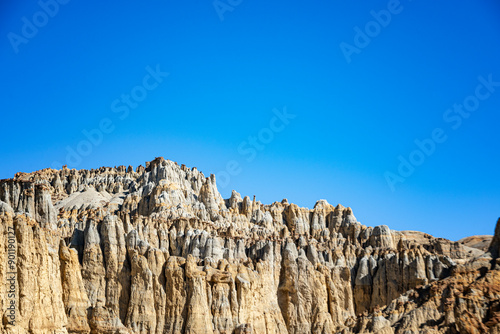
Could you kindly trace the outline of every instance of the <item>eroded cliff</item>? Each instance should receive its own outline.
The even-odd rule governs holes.
[[[319,200],[312,210],[282,201],[266,205],[234,192],[229,199],[223,199],[217,189],[214,175],[206,177],[196,169],[158,158],[142,167],[101,168],[96,170],[47,169],[28,174],[19,173],[12,179],[0,181],[0,258],[0,305],[3,314],[0,333],[361,333],[475,333],[496,331],[499,286],[497,266],[499,231],[488,252],[418,232],[395,232],[385,226],[367,227],[357,221],[351,209]]]

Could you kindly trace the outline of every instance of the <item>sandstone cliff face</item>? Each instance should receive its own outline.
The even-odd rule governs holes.
[[[348,333],[363,332],[378,333],[461,332],[480,333],[496,328],[499,275],[492,259],[498,256],[500,232],[493,242],[489,253],[457,243],[416,232],[395,232],[385,226],[367,227],[357,221],[351,209],[318,201],[312,210],[282,201],[266,205],[234,192],[229,199],[223,199],[217,189],[214,175],[206,177],[196,169],[158,158],[135,170],[123,166],[93,170],[47,169],[29,174],[18,173],[13,179],[0,180],[0,278],[6,284],[0,284],[1,333]],[[7,262],[14,253],[15,263]]]

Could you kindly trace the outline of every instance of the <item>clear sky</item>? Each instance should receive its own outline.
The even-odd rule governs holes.
[[[494,0],[459,1],[280,1],[242,0],[171,1],[167,0],[90,2],[75,0],[9,1],[0,3],[0,50],[2,130],[0,178],[11,178],[17,171],[29,172],[47,167],[96,168],[100,166],[137,165],[161,156],[217,175],[220,192],[227,198],[233,189],[269,204],[284,198],[311,209],[319,198],[352,207],[359,221],[370,226],[385,224],[396,230],[418,230],[454,240],[473,234],[492,234],[500,211],[500,130],[500,4]]]

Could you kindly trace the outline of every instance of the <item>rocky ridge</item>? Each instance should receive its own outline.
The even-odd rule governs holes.
[[[351,209],[321,200],[310,210],[284,201],[264,204],[234,191],[229,199],[223,199],[217,189],[215,176],[205,177],[199,170],[158,158],[141,167],[104,167],[94,170],[46,169],[32,173],[19,173],[12,179],[0,181],[0,257],[0,279],[4,282],[11,278],[8,259],[14,243],[15,263],[15,291],[13,299],[7,284],[0,285],[1,333],[361,333],[497,333],[500,283],[497,263],[500,235],[499,228],[487,252],[455,242],[412,231],[396,232],[385,226],[367,227],[357,221]],[[9,317],[12,300],[15,306],[15,323]]]

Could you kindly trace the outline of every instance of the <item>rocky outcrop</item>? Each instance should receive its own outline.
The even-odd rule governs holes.
[[[433,325],[440,330],[464,330],[491,308],[498,296],[485,291],[466,323],[456,319],[469,309],[465,304],[449,304],[450,285],[486,289],[486,282],[496,282],[497,267],[492,265],[500,247],[499,239],[494,239],[488,253],[462,244],[411,231],[397,232],[386,226],[367,227],[358,222],[351,209],[319,200],[313,209],[302,208],[286,201],[264,204],[234,191],[229,199],[223,199],[217,189],[215,176],[206,177],[196,169],[158,158],[141,167],[121,167],[92,170],[47,169],[28,174],[19,173],[12,179],[0,181],[0,257],[0,279],[11,284],[0,285],[0,305],[2,309],[1,333],[333,333],[341,332],[408,333]],[[430,298],[430,291],[438,291]],[[447,320],[440,323],[443,314]]]
[[[494,258],[498,258],[500,255],[500,217],[496,225],[495,232],[490,245],[488,249],[488,251],[492,256]]]
[[[465,246],[478,249],[484,252],[488,251],[490,245],[493,237],[492,235],[479,235],[475,236],[472,236],[464,238],[458,241],[460,243]]]
[[[500,240],[500,219],[489,249],[491,251],[478,258],[471,259],[465,263],[455,266],[448,277],[408,291],[391,302],[385,307],[371,314],[359,317],[356,324],[347,332],[359,333],[424,333],[500,333],[500,258],[498,258],[498,240]]]

